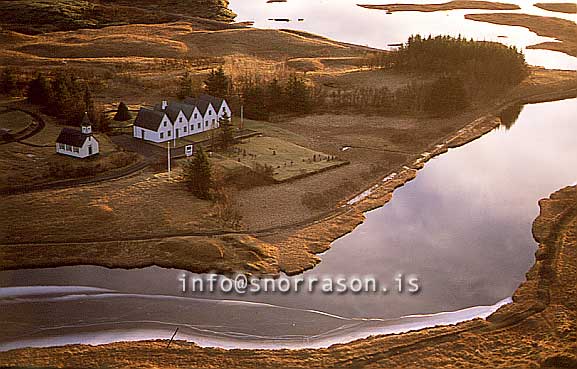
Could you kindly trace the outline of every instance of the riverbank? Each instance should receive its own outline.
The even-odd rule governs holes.
[[[460,9],[498,10],[517,10],[521,8],[515,4],[485,1],[456,0],[444,3],[434,4],[385,4],[381,5],[363,4],[357,5],[367,9],[384,10],[389,13],[405,11],[432,12],[453,10]]]
[[[572,56],[577,57],[577,25],[573,22],[569,20],[553,17],[545,17],[533,15],[512,13],[488,13],[484,14],[469,14],[465,15],[466,19],[502,25],[514,26],[518,26],[526,28],[540,36],[554,38],[560,42],[550,42],[550,41],[528,46],[527,49],[542,49],[562,52]]]
[[[382,367],[419,368],[463,366],[474,368],[508,368],[514,365],[525,367],[572,367],[577,365],[575,352],[577,303],[575,303],[577,274],[577,185],[559,190],[539,203],[541,211],[533,225],[533,234],[539,245],[536,255],[536,263],[527,274],[527,279],[515,292],[512,304],[504,306],[486,320],[477,319],[451,326],[433,328],[397,335],[378,336],[316,350],[229,350],[200,347],[190,342],[174,341],[168,349],[166,341],[122,342],[98,346],[74,345],[53,348],[21,349],[0,353],[0,360],[4,365],[15,366],[70,367],[103,367],[120,368],[157,366],[166,367],[169,362],[171,367],[236,368],[266,368],[357,367],[371,364]]]

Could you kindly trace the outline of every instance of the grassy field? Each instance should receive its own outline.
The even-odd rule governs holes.
[[[25,129],[33,120],[31,116],[22,112],[18,111],[0,111],[0,129],[6,129],[13,133],[16,133]]]
[[[49,181],[48,167],[55,161],[66,163],[75,168],[85,162],[81,159],[75,159],[56,154],[55,149],[56,140],[63,126],[56,124],[53,118],[44,116],[46,125],[39,133],[19,143],[17,142],[0,145],[0,187],[7,187]],[[113,167],[118,164],[120,159],[117,148],[106,135],[97,133],[93,135],[99,140],[100,156],[96,159],[104,169]],[[32,119],[29,115],[19,112],[0,114],[0,120],[4,115],[17,113],[21,120]]]
[[[293,178],[299,177],[342,165],[344,162],[324,153],[306,148],[278,138],[264,137],[253,137],[242,140],[239,144],[235,145],[233,153],[229,155],[230,158],[254,168],[258,164],[272,167],[274,180],[280,182],[289,180]]]
[[[535,3],[534,6],[545,10],[570,14],[576,14],[577,12],[577,4],[575,3]]]
[[[562,52],[572,56],[577,57],[577,24],[573,21],[552,17],[545,17],[525,14],[503,13],[487,13],[485,14],[466,14],[465,18],[472,20],[502,25],[514,26],[518,26],[526,28],[540,36],[554,38],[559,41],[549,41],[530,46],[527,48],[536,49],[545,49]]]

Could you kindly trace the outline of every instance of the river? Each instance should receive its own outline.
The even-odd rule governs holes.
[[[414,180],[395,191],[393,200],[385,206],[367,213],[367,220],[351,233],[334,242],[333,247],[321,256],[323,261],[314,269],[305,273],[304,277],[369,275],[392,286],[398,273],[419,278],[420,293],[348,294],[305,293],[237,295],[182,292],[179,279],[184,272],[156,267],[133,270],[125,270],[86,266],[0,272],[0,351],[20,347],[84,343],[96,344],[124,340],[167,338],[179,327],[178,339],[187,339],[206,346],[247,348],[320,347],[380,333],[399,332],[486,316],[508,301],[534,260],[536,244],[531,235],[531,225],[539,210],[537,201],[564,186],[576,183],[577,151],[576,99],[523,106],[518,117],[478,139],[429,161]]]

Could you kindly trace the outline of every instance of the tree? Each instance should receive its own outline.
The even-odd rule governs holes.
[[[194,86],[191,75],[188,71],[186,71],[183,76],[180,77],[179,84],[179,89],[177,93],[177,97],[181,100],[194,95]]]
[[[123,122],[132,119],[132,116],[128,109],[127,105],[123,102],[120,102],[116,113],[113,119],[115,121],[119,121]]]
[[[51,100],[51,91],[50,82],[45,78],[43,74],[38,73],[34,79],[30,82],[28,86],[26,95],[29,102],[36,105],[44,105],[48,104]]]
[[[276,113],[281,112],[284,106],[285,99],[284,98],[283,89],[281,85],[278,80],[279,79],[274,78],[273,80],[268,83],[266,91],[266,101],[265,106],[267,111],[271,113]]]
[[[219,119],[219,125],[221,130],[220,133],[220,141],[222,149],[228,150],[234,142],[233,129],[233,125],[232,125],[229,117],[225,114],[222,118]]]
[[[211,169],[211,167],[207,157],[203,149],[199,146],[198,150],[192,159],[187,161],[184,165],[183,172],[184,180],[188,189],[196,196],[201,199],[210,199],[210,190],[213,184]]]
[[[211,71],[205,83],[204,89],[206,93],[213,96],[222,97],[226,97],[229,92],[231,84],[230,78],[226,75],[221,65],[218,69]]]
[[[429,93],[424,102],[424,110],[428,113],[439,116],[442,115],[448,115],[463,109],[469,105],[466,94],[463,82],[459,77],[442,76],[431,84]]]
[[[310,112],[312,108],[311,96],[310,91],[303,79],[294,75],[290,77],[286,86],[286,92],[287,106],[292,112],[305,113]]]
[[[14,70],[11,68],[5,68],[0,76],[0,93],[9,95],[13,95],[17,93],[18,88]]]

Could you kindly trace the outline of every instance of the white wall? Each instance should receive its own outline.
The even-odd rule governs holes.
[[[71,146],[58,143],[56,143],[56,151],[57,153],[79,158],[84,158],[89,156],[99,154],[99,143],[93,136],[89,136],[84,142],[83,146],[79,148],[75,148]],[[89,155],[89,146],[93,147],[92,148],[92,153],[93,154]]]

